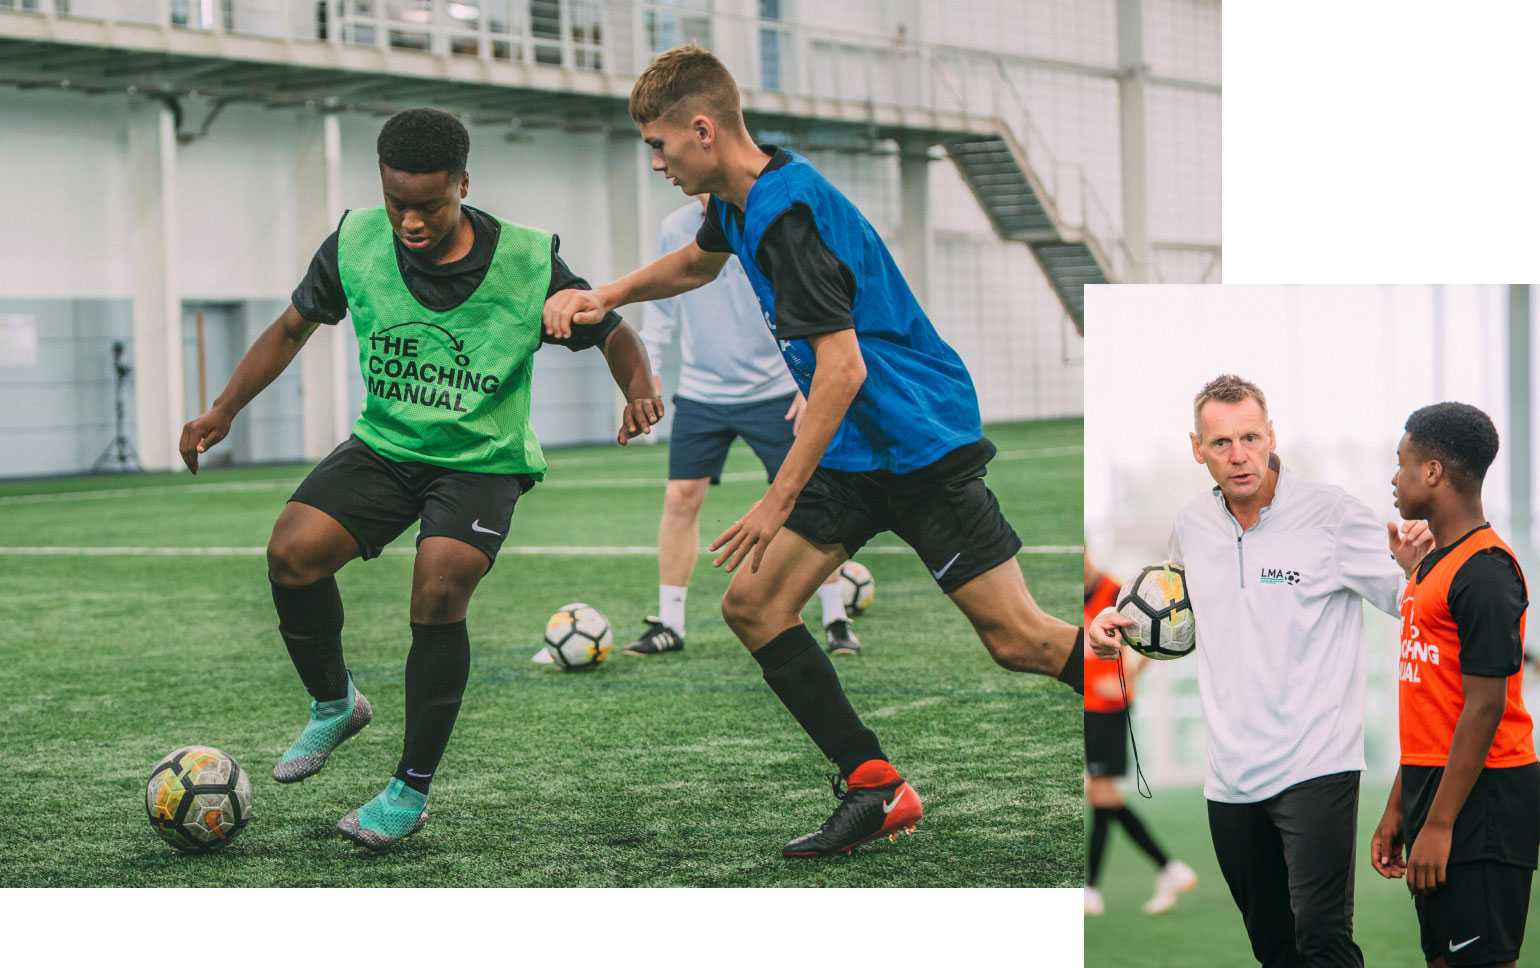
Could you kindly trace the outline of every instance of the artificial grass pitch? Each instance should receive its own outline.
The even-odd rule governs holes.
[[[1134,796],[1131,787],[1126,792],[1129,805],[1145,822],[1167,853],[1188,863],[1200,877],[1198,888],[1182,897],[1173,911],[1153,917],[1142,914],[1139,906],[1151,895],[1154,867],[1117,826],[1109,840],[1100,886],[1106,905],[1106,914],[1085,919],[1085,965],[1133,964],[1128,953],[1137,951],[1140,968],[1185,968],[1197,964],[1219,968],[1256,968],[1244,926],[1217,864],[1208,829],[1205,801],[1200,789],[1154,788],[1152,800]],[[1368,966],[1423,966],[1416,913],[1404,880],[1386,880],[1373,871],[1368,858],[1369,841],[1384,809],[1389,786],[1367,777],[1360,794],[1356,851],[1354,935]],[[1531,892],[1528,935],[1518,965],[1540,967],[1540,942],[1534,929],[1540,922],[1540,892]]]
[[[1083,875],[1080,699],[1053,679],[998,669],[913,554],[864,554],[878,584],[875,607],[856,622],[866,654],[836,662],[852,700],[928,807],[917,835],[833,861],[782,860],[781,844],[818,826],[833,808],[826,763],[773,696],[716,611],[728,577],[701,558],[690,589],[686,651],[652,659],[617,655],[656,606],[656,559],[624,549],[654,544],[667,462],[664,447],[609,447],[553,451],[548,481],[521,499],[504,552],[471,601],[472,671],[455,733],[432,789],[428,827],[389,854],[371,857],[333,832],[338,818],[382,789],[400,755],[413,528],[376,561],[351,563],[338,574],[346,612],[344,646],[349,666],[376,710],[373,724],[338,750],[321,773],[293,787],[274,783],[269,770],[303,725],[309,703],[279,640],[261,552],[280,507],[309,465],[7,484],[0,488],[0,761],[7,789],[2,886],[738,886],[1078,886]],[[177,856],[148,827],[143,800],[148,771],[170,750],[192,742],[224,748],[253,776],[253,821],[233,844],[215,856]],[[1081,423],[1058,421],[990,427],[1001,452],[987,479],[1028,546],[1081,544]],[[593,675],[571,675],[529,662],[550,612],[573,599],[598,606],[614,626],[617,654]],[[740,443],[702,513],[703,546],[764,493],[761,466]],[[1053,613],[1074,622],[1079,612],[1080,554],[1060,551],[1020,556],[1032,593]],[[80,548],[182,548],[182,555],[80,553]],[[2,548],[67,549],[23,555]],[[889,535],[873,545],[902,547]]]

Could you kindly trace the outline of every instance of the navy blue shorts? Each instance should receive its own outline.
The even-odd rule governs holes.
[[[759,401],[735,404],[713,404],[673,396],[674,418],[669,448],[668,479],[673,480],[694,480],[709,478],[712,484],[719,484],[728,452],[735,438],[742,437],[765,466],[768,480],[773,480],[793,443],[793,422],[784,418],[796,394]]]

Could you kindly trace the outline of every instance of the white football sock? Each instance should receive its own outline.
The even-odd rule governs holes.
[[[659,585],[659,617],[662,623],[683,637],[685,630],[685,606],[687,586]]]
[[[836,621],[849,621],[843,598],[843,591],[838,581],[823,585],[819,588],[818,595],[822,608],[823,619],[822,623],[824,628]]]

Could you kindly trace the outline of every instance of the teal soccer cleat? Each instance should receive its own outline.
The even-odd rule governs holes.
[[[385,790],[363,806],[348,813],[337,825],[338,831],[351,840],[372,850],[380,851],[393,846],[424,827],[427,819],[427,796],[403,783],[400,779],[392,778]]]
[[[326,702],[312,701],[310,720],[293,745],[282,755],[272,771],[273,778],[280,783],[298,782],[320,771],[333,751],[343,742],[363,729],[372,719],[372,708],[364,696],[357,691],[350,674],[347,695],[342,699]]]

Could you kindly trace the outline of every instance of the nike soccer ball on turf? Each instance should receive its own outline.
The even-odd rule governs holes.
[[[563,605],[548,621],[544,638],[546,651],[563,671],[583,671],[595,669],[609,657],[612,646],[612,633],[606,617],[595,608],[580,602]]]
[[[153,769],[147,785],[146,806],[150,824],[163,839],[177,850],[188,853],[204,853],[222,848],[237,836],[251,818],[251,790],[249,778],[234,759],[219,749],[203,746],[187,746],[174,751]]]
[[[847,561],[839,567],[838,580],[847,613],[853,617],[859,615],[872,605],[875,595],[875,583],[870,571],[864,566],[854,561]]]
[[[1133,650],[1152,659],[1175,659],[1189,654],[1195,648],[1195,622],[1185,583],[1185,573],[1181,567],[1167,563],[1144,568],[1136,579],[1127,585],[1117,607],[1118,613],[1136,623],[1120,630],[1123,641]]]

